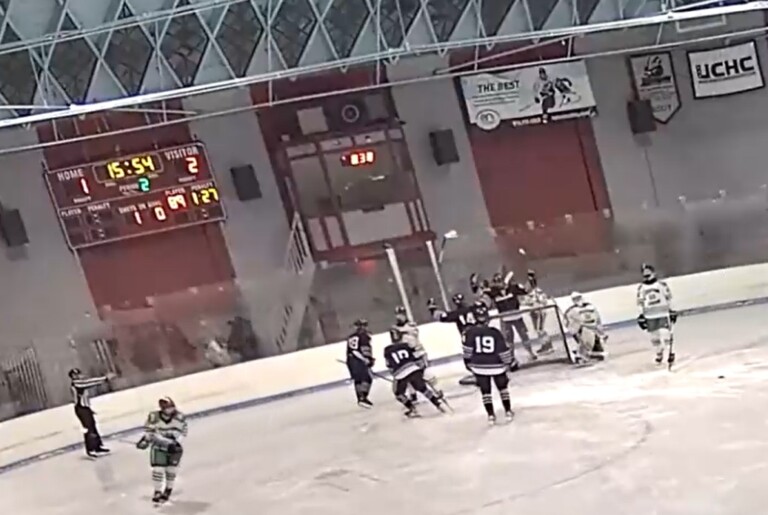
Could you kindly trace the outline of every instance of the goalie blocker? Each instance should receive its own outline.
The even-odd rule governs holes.
[[[576,356],[569,346],[563,314],[555,303],[551,303],[544,306],[525,308],[512,312],[500,313],[495,309],[490,311],[490,326],[501,330],[510,345],[513,355],[513,370],[516,362],[526,364],[527,355],[523,343],[527,340],[527,345],[531,346],[537,354],[536,363],[549,363],[566,361],[572,363],[576,363]],[[521,331],[521,323],[511,324],[504,321],[511,318],[521,320],[525,330]],[[517,317],[509,315],[521,315]]]

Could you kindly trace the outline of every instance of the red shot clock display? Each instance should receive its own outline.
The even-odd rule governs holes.
[[[51,193],[61,224],[70,247],[76,249],[198,224],[221,221],[225,216],[219,192],[210,169],[204,145],[197,142],[178,147],[164,149],[51,171],[45,171],[45,179]]]

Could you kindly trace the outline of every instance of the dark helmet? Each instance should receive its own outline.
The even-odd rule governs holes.
[[[481,301],[477,301],[473,307],[473,312],[475,320],[479,324],[484,324],[488,323],[489,319],[489,312],[488,307],[485,303]]]
[[[503,284],[504,280],[502,273],[498,272],[492,276],[492,280],[491,282],[496,285],[501,284]]]
[[[656,273],[655,269],[652,265],[644,263],[641,268],[642,277],[644,282],[652,282],[656,280]]]
[[[408,317],[407,312],[404,306],[397,306],[395,309],[395,320],[398,325],[405,325],[408,321]]]
[[[452,300],[454,304],[458,307],[460,307],[464,305],[464,295],[461,293],[457,293],[453,295]]]
[[[68,373],[68,377],[71,379],[73,379],[77,376],[78,376],[82,375],[82,371],[78,368],[72,368]]]
[[[536,286],[538,282],[537,275],[535,271],[531,269],[530,268],[527,272],[527,277],[529,282],[532,286]]]
[[[355,321],[353,325],[357,330],[362,331],[366,331],[368,328],[368,323],[367,319],[361,318]]]

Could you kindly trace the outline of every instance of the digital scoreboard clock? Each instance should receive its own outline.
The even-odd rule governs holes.
[[[46,171],[44,175],[69,246],[74,249],[82,248],[189,226],[224,220],[225,216],[219,191],[214,180],[203,143],[196,142],[182,146],[147,152],[58,170]]]
[[[376,152],[373,150],[357,150],[349,152],[341,154],[340,159],[343,166],[355,167],[360,166],[371,165],[375,163],[376,159]]]

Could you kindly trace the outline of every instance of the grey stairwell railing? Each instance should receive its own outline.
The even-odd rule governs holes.
[[[296,344],[309,300],[309,296],[316,266],[314,262],[304,224],[298,212],[294,217],[292,222],[283,265],[283,273],[285,278],[277,326],[275,333],[275,344],[279,352],[289,352],[296,349]]]

